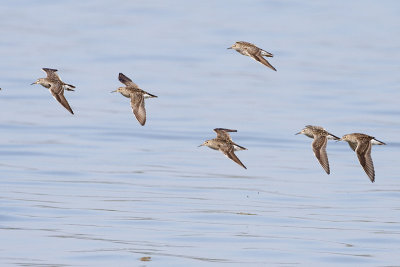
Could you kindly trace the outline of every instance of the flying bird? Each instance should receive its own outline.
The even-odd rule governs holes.
[[[132,110],[136,118],[141,125],[144,126],[146,121],[146,115],[145,104],[144,99],[158,97],[143,90],[129,78],[120,72],[118,78],[120,82],[126,85],[125,87],[120,87],[116,90],[111,92],[120,92],[124,96],[131,99],[131,104]]]
[[[229,132],[237,132],[237,130],[228,129],[220,128],[216,128],[213,130],[217,133],[217,137],[213,139],[205,141],[204,143],[199,146],[207,146],[212,149],[221,151],[223,154],[244,168],[247,169],[246,167],[239,159],[235,154],[234,151],[243,150],[247,150],[247,149],[233,142],[229,134]]]
[[[227,49],[233,49],[243,55],[248,56],[275,71],[277,70],[263,57],[273,57],[273,54],[262,49],[251,43],[243,41],[237,41],[237,42]]]
[[[48,89],[55,99],[65,108],[72,114],[74,114],[68,102],[64,96],[64,90],[73,91],[74,91],[75,86],[65,83],[61,80],[57,73],[55,73],[59,70],[47,68],[42,68],[42,70],[46,72],[47,76],[46,78],[40,78],[35,82],[30,85],[37,84],[39,84]]]
[[[371,136],[365,134],[359,133],[354,133],[350,134],[345,134],[339,141],[347,141],[352,150],[356,152],[358,158],[360,163],[368,177],[370,178],[371,182],[375,182],[375,174],[374,167],[371,155],[371,151],[372,145],[387,145],[383,142],[378,140]]]
[[[304,129],[297,133],[295,134],[302,134],[306,135],[306,136],[314,139],[314,140],[311,145],[315,156],[318,160],[320,164],[323,168],[327,174],[330,174],[330,170],[328,158],[326,150],[327,142],[328,139],[335,140],[339,140],[340,138],[328,132],[323,128],[319,126],[306,125]]]

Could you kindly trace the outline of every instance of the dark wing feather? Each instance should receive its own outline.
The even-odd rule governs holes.
[[[360,163],[366,173],[372,182],[374,182],[375,178],[375,173],[372,159],[371,154],[371,149],[372,145],[370,141],[365,141],[363,142],[359,142],[357,147],[356,149],[356,153],[358,157]]]
[[[227,144],[220,147],[220,151],[222,151],[227,157],[235,162],[244,168],[247,169],[246,167],[239,159],[235,154],[234,151],[234,147],[231,145],[230,145]]]
[[[348,143],[349,145],[353,151],[355,151],[357,147],[357,143],[349,142]]]
[[[122,73],[119,73],[119,78],[118,76],[119,81],[127,86],[132,86],[138,88],[137,84],[136,84],[129,78]]]
[[[64,96],[64,90],[61,84],[59,83],[55,84],[52,84],[50,88],[49,89],[54,98],[65,108],[72,114],[74,114],[68,102]]]
[[[137,93],[133,93],[131,97],[131,104],[132,110],[135,116],[141,125],[144,126],[146,121],[146,113],[144,101],[144,97],[142,93],[136,92]]]
[[[60,80],[60,78],[56,72],[58,71],[57,69],[43,68],[41,69],[46,72],[47,76],[48,79],[53,80]]]
[[[312,148],[315,155],[319,162],[326,172],[328,174],[330,174],[330,171],[328,157],[326,152],[327,140],[326,136],[318,136],[316,137],[315,137],[313,142],[312,143]]]
[[[250,56],[254,59],[264,65],[270,68],[275,71],[278,71],[261,55],[261,51],[259,51],[255,54],[256,55]]]
[[[217,133],[217,137],[218,139],[227,140],[231,141],[231,138],[228,132],[237,132],[237,130],[228,129],[220,128],[216,128],[213,130]]]

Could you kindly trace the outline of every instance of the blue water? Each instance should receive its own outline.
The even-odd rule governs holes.
[[[399,122],[400,3],[396,1],[107,1],[1,1],[0,9],[0,157],[0,266],[202,266],[206,265],[245,266],[395,266],[399,264],[400,233]],[[309,137],[294,135],[307,124],[321,125],[337,136],[359,131],[386,142],[388,146],[374,146],[372,152],[377,180],[373,185],[360,166],[354,152],[344,143],[328,142],[331,175],[326,175],[312,153]],[[133,116],[128,99],[110,92],[121,85],[116,77],[123,72],[145,90],[160,97],[146,100],[147,124],[142,128]],[[44,74],[42,67],[57,68],[63,80],[76,86],[76,91],[64,93],[76,115],[70,115],[43,87],[29,85]],[[212,129],[218,127],[238,129],[232,140],[249,149],[236,154],[249,169],[245,170],[218,152],[198,145],[216,136]],[[249,41],[276,55],[269,61],[278,71],[273,71],[252,60],[226,48],[239,40]],[[149,262],[141,261],[141,257],[151,257]]]

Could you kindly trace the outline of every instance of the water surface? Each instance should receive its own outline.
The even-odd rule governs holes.
[[[0,177],[0,262],[2,266],[178,266],[231,265],[252,266],[391,266],[398,265],[400,236],[399,138],[399,120],[400,4],[396,1],[294,1],[112,1],[3,1],[0,5],[0,58]],[[372,149],[377,181],[372,184],[359,165],[356,156],[345,143],[329,142],[328,149],[332,175],[326,175],[314,157],[310,147],[311,139],[293,135],[307,124],[321,125],[337,135],[354,132],[368,133],[387,143]],[[142,128],[132,114],[128,99],[110,92],[119,86],[118,72],[123,72],[143,88],[160,98],[146,100],[147,124]],[[57,68],[63,81],[76,85],[76,91],[65,93],[76,115],[71,115],[56,102],[45,88],[28,85],[43,75],[42,67]],[[218,152],[197,145],[215,136],[214,127],[239,129],[231,137],[249,150],[236,153],[249,170],[244,170]],[[275,55],[269,62],[279,70],[274,72],[258,63],[227,48],[239,40],[251,41]],[[150,262],[141,261],[141,257],[152,257]]]

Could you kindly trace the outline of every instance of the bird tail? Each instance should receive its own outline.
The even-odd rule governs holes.
[[[264,50],[261,50],[261,55],[264,56],[269,57],[273,57],[273,54]]]
[[[144,95],[145,98],[157,98],[158,96],[145,92]]]
[[[75,88],[75,86],[72,86],[74,85],[64,83],[64,89],[70,91],[76,91],[72,88]]]
[[[234,149],[236,151],[242,150],[246,150],[248,149],[235,143],[233,143]]]
[[[336,141],[340,140],[340,138],[330,133],[329,132],[328,139],[334,140],[338,140]]]
[[[371,140],[371,143],[375,145],[386,145],[386,143],[385,143],[374,138],[374,139]]]

